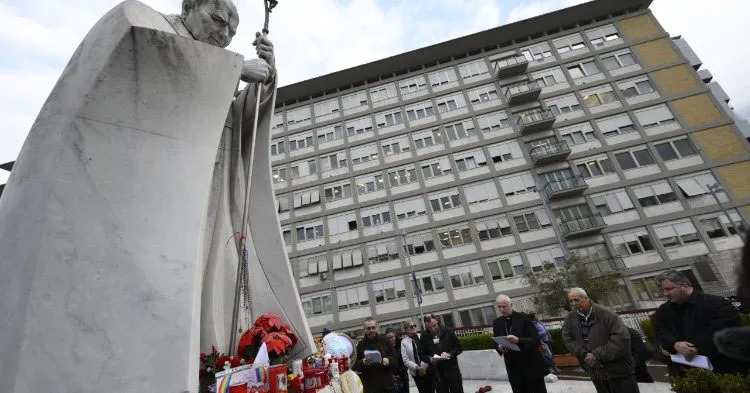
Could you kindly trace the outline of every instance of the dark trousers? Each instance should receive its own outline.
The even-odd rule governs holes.
[[[435,373],[437,377],[433,379],[435,380],[437,393],[464,393],[462,382],[462,376],[460,370],[457,365],[456,366],[442,367],[437,368]]]
[[[642,383],[654,383],[654,380],[649,371],[647,367],[648,366],[642,365],[644,366],[636,366],[634,370],[635,377],[637,382]]]
[[[638,385],[634,377],[629,378],[615,379],[610,379],[606,380],[602,379],[591,379],[596,389],[597,393],[640,393]]]
[[[414,381],[419,393],[435,393],[435,390],[433,382],[433,377],[429,371],[425,376],[421,376],[417,375],[412,377]]]
[[[546,386],[543,378],[536,378],[514,377],[509,376],[509,380],[511,387],[513,393],[547,393]]]

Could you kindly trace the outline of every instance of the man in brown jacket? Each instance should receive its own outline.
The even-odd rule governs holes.
[[[564,319],[563,334],[565,345],[569,352],[578,358],[582,367],[591,378],[598,393],[639,393],[639,389],[634,376],[634,361],[630,352],[630,336],[626,326],[615,313],[592,302],[582,288],[572,288],[567,296],[573,309]]]

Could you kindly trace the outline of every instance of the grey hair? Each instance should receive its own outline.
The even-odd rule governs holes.
[[[586,292],[583,288],[578,287],[574,287],[569,290],[568,294],[577,294],[581,296],[586,299],[588,299],[588,296]]]
[[[508,296],[503,294],[499,294],[496,298],[496,303],[498,303],[498,304],[502,301],[506,301],[510,304],[512,305],[512,301]]]
[[[663,281],[667,280],[671,281],[678,285],[683,286],[683,285],[692,286],[690,279],[683,273],[673,269],[670,269],[656,276],[656,281],[660,286]]]

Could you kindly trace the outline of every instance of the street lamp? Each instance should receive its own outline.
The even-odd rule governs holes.
[[[729,221],[736,234],[740,237],[740,239],[744,245],[745,241],[736,223],[731,217],[728,212],[724,207],[722,203],[719,199],[717,193],[725,190],[720,184],[716,183],[712,185],[705,185],[726,217]]]
[[[418,284],[416,277],[410,257],[410,254],[407,247],[406,238],[407,234],[405,230],[401,230],[400,235],[402,239],[403,248],[407,258],[407,262],[409,266],[410,270],[412,284],[414,296],[417,302],[419,308],[420,318],[423,330],[425,329],[424,320],[424,314],[422,308],[422,303],[421,290]]]

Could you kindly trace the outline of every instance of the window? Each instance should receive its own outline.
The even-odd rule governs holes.
[[[659,239],[663,247],[667,248],[690,244],[700,241],[700,238],[695,227],[689,219],[656,225],[654,225],[654,232]]]
[[[675,122],[674,116],[670,110],[665,104],[655,106],[635,111],[634,113],[639,122],[644,129],[652,128],[667,124],[671,124]]]
[[[614,155],[619,165],[623,171],[656,164],[655,163],[654,158],[649,150],[645,147],[637,147],[633,150],[616,153]]]
[[[487,180],[487,181],[465,185],[463,188],[466,199],[469,205],[483,202],[500,198],[499,197],[498,190],[494,180]]]
[[[366,175],[360,176],[355,179],[355,183],[357,187],[358,195],[361,195],[369,193],[378,191],[384,189],[384,184],[382,174],[377,172],[375,173],[371,173]]]
[[[458,190],[454,188],[443,192],[433,194],[429,194],[428,197],[433,212],[438,212],[455,208],[461,207],[461,203],[459,195]]]
[[[402,220],[419,216],[422,216],[426,214],[426,207],[423,196],[413,198],[399,201],[394,204],[394,210],[398,220]]]
[[[498,99],[497,87],[493,84],[483,86],[467,91],[470,102],[474,105],[491,101]]]
[[[354,165],[378,159],[378,151],[377,146],[373,143],[363,145],[351,148],[350,151],[352,162]]]
[[[485,283],[484,274],[480,262],[471,262],[471,263],[458,266],[450,266],[447,270],[451,283],[453,289]]]
[[[347,135],[351,137],[353,136],[371,132],[373,131],[372,122],[370,117],[363,117],[361,118],[353,119],[346,122]]]
[[[430,84],[434,87],[451,83],[457,81],[457,76],[453,68],[447,68],[442,70],[436,71],[428,74],[428,78],[430,82]]]
[[[574,51],[581,49],[586,49],[583,38],[580,33],[576,33],[571,35],[557,39],[553,40],[553,44],[558,52],[561,54]]]
[[[319,189],[313,188],[294,192],[293,196],[295,209],[308,207],[316,205],[320,203]]]
[[[510,224],[506,216],[501,215],[499,216],[483,219],[475,223],[475,227],[480,241],[490,240],[512,235]]]
[[[449,162],[447,158],[440,158],[440,159],[428,161],[429,162],[422,162],[420,166],[424,179],[441,176],[451,172],[452,169]]]
[[[412,234],[406,237],[406,247],[410,255],[417,255],[425,253],[435,251],[434,238],[431,232],[427,231],[423,232]]]
[[[426,90],[426,79],[422,76],[418,76],[418,77],[406,80],[399,81],[399,89],[401,90],[401,94],[404,95],[418,92],[419,91]]]
[[[648,277],[633,279],[631,280],[635,291],[638,295],[639,300],[644,301],[660,301],[665,299],[662,293],[659,285],[656,280],[656,276],[652,276]]]
[[[306,148],[314,146],[314,140],[312,131],[302,133],[289,136],[289,150],[292,151]]]
[[[591,262],[602,261],[611,258],[611,254],[609,252],[607,248],[604,244],[594,244],[596,245],[587,246],[574,249],[571,249],[570,252],[571,257],[575,257],[584,262]]]
[[[383,151],[384,156],[388,156],[402,153],[410,151],[411,146],[407,136],[403,135],[398,137],[391,138],[380,142],[381,147]]]
[[[534,231],[551,226],[551,222],[545,210],[539,209],[539,210],[512,215],[514,222],[519,233]]]
[[[544,101],[549,110],[556,116],[563,114],[582,110],[581,109],[580,105],[574,94],[571,94],[563,96],[554,98]]]
[[[291,179],[294,179],[303,177],[313,175],[317,173],[317,169],[316,158],[303,161],[299,161],[291,164]]]
[[[619,83],[618,82],[618,87],[621,91],[625,98],[627,99],[651,93],[655,91],[654,87],[647,76],[642,76],[642,77]]]
[[[466,107],[466,103],[463,94],[453,94],[455,95],[444,96],[436,98],[437,107],[439,113],[444,113],[456,110],[460,108]]]
[[[635,187],[633,191],[641,207],[649,207],[677,201],[677,196],[667,182],[663,181],[664,182],[653,183],[653,184]]]
[[[317,255],[300,257],[297,259],[299,263],[299,277],[301,278],[309,276],[314,276],[320,273],[328,272],[328,264],[325,253],[322,255]]]
[[[381,303],[406,298],[406,292],[404,279],[401,277],[396,278],[392,277],[390,278],[373,281],[373,292],[376,303]]]
[[[404,123],[402,113],[400,109],[395,109],[376,114],[375,117],[377,125],[380,128],[388,127]]]
[[[455,227],[448,229],[445,228],[437,230],[439,239],[443,249],[458,247],[463,245],[472,244],[473,240],[468,226],[463,226],[459,227]]]
[[[654,146],[660,157],[665,161],[685,158],[691,156],[698,154],[687,136],[683,138],[676,139],[665,142],[655,143]]]
[[[473,169],[484,166],[486,166],[486,161],[484,153],[480,148],[475,150],[458,153],[454,155],[454,160],[456,163],[458,171],[461,172]]]
[[[311,119],[311,111],[309,106],[305,106],[300,108],[287,111],[287,125],[292,125],[296,123],[300,123]]]
[[[367,285],[359,285],[350,287],[340,288],[336,290],[339,310],[345,310],[369,305],[369,299]]]
[[[543,270],[553,269],[556,267],[563,267],[565,264],[564,254],[560,246],[547,246],[526,251],[527,258],[533,273],[540,272]]]
[[[515,277],[519,277],[523,276],[525,270],[520,255],[514,255],[507,257],[500,257],[499,259],[491,260],[487,263],[491,277],[493,281]]]
[[[289,180],[287,172],[287,169],[284,167],[275,167],[273,168],[272,169],[272,175],[274,183],[282,183]]]
[[[438,144],[443,144],[443,139],[440,130],[436,128],[437,129],[418,131],[412,132],[412,138],[414,142],[416,149],[420,149]]]
[[[272,130],[275,130],[279,128],[282,128],[284,124],[283,113],[275,113],[272,120]]]
[[[428,100],[410,105],[405,108],[406,113],[408,120],[412,121],[429,117],[434,115],[434,109],[432,105],[432,102]]]
[[[287,194],[283,194],[285,195],[280,195],[276,198],[277,206],[277,212],[281,213],[284,212],[288,212],[290,209],[289,195]]]
[[[562,140],[566,142],[571,147],[575,145],[582,144],[598,140],[598,139],[590,123],[587,122],[563,128],[559,130]]]
[[[307,223],[300,225],[296,227],[297,242],[302,242],[309,241],[322,238],[325,236],[322,222],[318,221],[315,222]]]
[[[450,141],[453,141],[473,136],[476,136],[476,132],[473,121],[470,119],[460,122],[456,123],[445,126],[446,135]]]
[[[482,60],[475,61],[470,63],[464,64],[458,66],[460,75],[464,80],[483,75],[488,73],[489,71],[486,61]]]
[[[416,170],[414,165],[404,167],[388,169],[387,174],[389,181],[390,187],[395,187],[412,183],[418,181],[416,174]]]
[[[505,112],[497,112],[476,118],[480,129],[483,133],[487,133],[511,127],[511,125],[507,115]]]
[[[748,231],[740,216],[735,212],[733,211],[728,213],[731,219],[727,218],[726,214],[720,213],[714,217],[704,218],[700,220],[701,228],[707,233],[708,237],[712,239],[737,234],[735,227],[742,233]]]
[[[605,193],[599,194],[592,196],[593,203],[597,211],[603,216],[607,216],[634,209],[634,206],[627,193],[624,189],[620,189]]]
[[[423,294],[431,294],[436,292],[440,292],[445,290],[445,285],[443,273],[440,269],[418,272],[415,275],[417,279],[417,282]]]
[[[577,79],[601,73],[601,71],[594,59],[588,59],[574,64],[568,65],[567,68],[570,74],[571,78]]]
[[[330,170],[347,167],[347,156],[345,151],[341,151],[321,156],[320,160],[321,162],[321,170],[324,172]]]
[[[596,120],[597,125],[605,138],[608,138],[636,131],[632,121],[626,112],[614,116],[602,119]]]
[[[607,175],[615,172],[608,157],[602,156],[603,157],[592,158],[576,164],[579,174],[585,179]]]
[[[484,326],[491,325],[497,315],[492,305],[488,306],[480,307],[459,311],[462,326],[467,327]]]
[[[322,144],[334,141],[343,138],[342,125],[338,124],[324,128],[322,128],[317,130],[317,143]]]
[[[360,215],[362,221],[363,227],[367,228],[382,225],[391,222],[391,214],[388,205],[383,205],[361,210]]]
[[[517,195],[529,192],[536,192],[536,185],[530,173],[526,172],[499,179],[500,181],[500,185],[505,196]]]
[[[548,58],[552,58],[552,53],[549,46],[548,42],[543,42],[521,49],[521,54],[530,62],[536,61],[541,62]]]
[[[369,105],[366,91],[360,91],[354,93],[348,94],[341,97],[343,110],[353,109]]]
[[[680,178],[676,179],[678,186],[683,193],[684,196],[689,199],[711,193],[706,186],[717,184],[715,177],[710,173],[702,173],[700,174],[693,174]]]
[[[617,69],[637,64],[632,54],[629,49],[613,54],[607,54],[602,57],[602,62],[607,70],[611,71]]]
[[[620,102],[610,85],[605,85],[597,88],[581,91],[582,98],[587,107],[591,108],[607,104],[614,102]]]
[[[626,256],[635,255],[656,250],[647,231],[643,228],[638,229],[614,233],[610,237],[618,256]]]
[[[399,259],[399,251],[395,239],[388,239],[381,241],[367,243],[366,247],[367,253],[368,263],[373,264]]]
[[[276,155],[280,155],[285,153],[285,142],[283,138],[282,139],[278,139],[272,140],[271,145],[271,154],[272,156]]]
[[[322,117],[328,115],[339,112],[338,98],[328,100],[324,101],[314,104],[314,109],[316,118]]]
[[[566,78],[560,66],[548,69],[535,72],[531,74],[532,78],[540,87],[551,86],[566,81]]]
[[[554,214],[558,222],[574,221],[593,216],[588,204],[580,204],[560,209],[554,211]]]
[[[572,171],[568,167],[563,169],[539,174],[541,184],[544,185],[548,184],[567,180],[573,177]]]
[[[373,103],[395,97],[397,96],[396,91],[395,84],[391,83],[389,84],[383,85],[369,89],[371,99]]]
[[[362,266],[363,263],[361,249],[357,247],[355,248],[350,248],[334,250],[331,252],[333,259],[333,270],[339,270],[354,267]]]
[[[493,163],[498,163],[516,159],[523,158],[523,154],[519,145],[517,141],[512,141],[499,144],[489,146],[488,149],[490,155],[492,159]]]
[[[356,231],[358,227],[355,213],[351,212],[328,216],[328,231],[331,236],[352,231]]]
[[[597,46],[602,46],[606,42],[616,40],[620,38],[620,37],[614,25],[608,25],[586,31],[585,33],[592,45]]]
[[[301,297],[301,301],[303,309],[307,317],[311,317],[316,315],[320,315],[329,314],[333,312],[332,300],[332,296],[329,294],[324,294],[320,295],[309,295]]]
[[[291,228],[289,227],[284,227],[283,226],[282,231],[284,242],[286,246],[290,246],[292,243]]]
[[[335,184],[329,184],[324,186],[324,196],[326,202],[331,202],[352,197],[352,192],[351,185],[348,181],[343,183]]]

